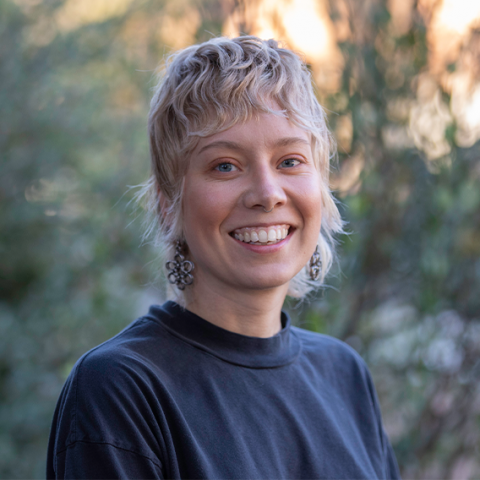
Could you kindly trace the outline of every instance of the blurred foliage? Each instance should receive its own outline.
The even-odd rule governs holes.
[[[151,285],[155,252],[141,244],[141,224],[132,220],[129,187],[145,180],[149,172],[146,121],[153,72],[165,52],[219,34],[231,8],[242,8],[242,2],[200,1],[116,1],[117,11],[104,13],[98,6],[109,2],[55,2],[44,0],[0,0],[0,149],[2,157],[0,167],[0,478],[43,478],[47,439],[54,406],[64,381],[76,359],[88,349],[112,336],[162,296]],[[350,2],[350,37],[339,42],[344,65],[340,85],[336,92],[320,92],[338,140],[340,166],[332,181],[351,234],[340,240],[341,269],[323,294],[292,312],[302,326],[341,337],[359,351],[371,367],[381,402],[385,424],[395,448],[404,478],[479,478],[480,359],[480,144],[462,148],[456,143],[456,121],[444,123],[439,154],[430,154],[437,146],[421,147],[429,132],[419,139],[408,134],[421,116],[419,92],[427,70],[428,50],[425,18],[416,13],[407,31],[394,33],[386,1]],[[439,113],[450,110],[450,92],[437,81],[433,96]],[[333,0],[329,9],[334,24],[343,14]]]

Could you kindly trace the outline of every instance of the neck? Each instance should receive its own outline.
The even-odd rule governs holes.
[[[252,337],[268,338],[278,333],[281,329],[281,309],[288,289],[288,285],[261,290],[257,289],[242,291],[237,290],[231,291],[224,285],[213,285],[208,282],[204,282],[196,278],[195,287],[188,291],[186,305],[187,309],[208,321],[226,330],[236,333]]]

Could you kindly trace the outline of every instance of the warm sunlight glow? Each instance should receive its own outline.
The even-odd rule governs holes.
[[[312,0],[297,0],[287,5],[283,17],[283,24],[291,40],[295,47],[307,55],[307,57],[314,59],[318,59],[325,56],[330,45],[325,18],[319,15],[317,5],[319,3]]]
[[[168,2],[162,15],[159,24],[159,36],[162,43],[174,50],[184,48],[195,42],[195,35],[199,27],[201,20],[198,10],[187,5],[187,2],[178,0]]]
[[[424,15],[427,20],[428,27],[427,36],[430,50],[429,57],[430,70],[435,74],[443,73],[448,65],[456,62],[461,48],[470,33],[471,29],[480,24],[480,1],[474,0],[444,0],[435,9],[435,4],[429,8],[424,8]],[[429,1],[423,0],[419,3],[424,6]]]
[[[444,0],[432,14],[428,29],[427,36],[429,44],[429,64],[430,74],[451,94],[450,111],[456,125],[455,140],[459,146],[468,147],[474,144],[480,137],[480,84],[478,80],[478,58],[475,53],[475,48],[471,42],[474,40],[473,29],[480,26],[480,1],[466,0]],[[434,128],[430,136],[436,136]]]
[[[455,139],[460,146],[470,146],[480,138],[480,84],[476,83],[472,67],[465,59],[465,43],[471,30],[480,20],[480,0],[419,0],[418,7],[427,24],[427,35],[429,47],[429,68],[418,79],[417,99],[405,105],[406,111],[403,115],[408,125],[398,129],[383,129],[383,138],[389,149],[402,148],[414,145],[425,153],[429,167],[433,171],[437,160],[447,158],[451,148],[445,137],[445,132],[454,122],[457,128]],[[245,0],[231,14],[224,26],[224,35],[235,36],[241,33],[249,33],[264,38],[275,38],[285,42],[290,47],[304,54],[312,69],[313,76],[322,94],[335,92],[338,87],[343,65],[337,42],[352,38],[347,28],[351,11],[343,9],[345,32],[341,34],[330,18],[327,0]],[[396,36],[407,34],[415,14],[415,0],[388,0],[392,30]],[[340,193],[351,192],[359,186],[359,177],[364,165],[363,156],[356,154],[345,164],[341,173],[333,182]],[[335,132],[340,151],[349,152],[351,147],[351,120],[346,118],[339,121]],[[451,105],[447,104],[440,94],[440,84],[451,93]],[[448,68],[456,63],[455,73],[449,73]]]
[[[406,33],[411,26],[414,2],[414,0],[388,0],[387,4],[391,17],[391,21],[393,29],[397,35],[402,35]]]
[[[283,41],[291,48],[305,55],[307,62],[311,64],[316,83],[323,91],[333,91],[337,89],[342,67],[342,59],[336,43],[335,33],[325,2],[310,0],[245,0],[243,9],[235,9],[225,23],[223,33],[228,36],[235,36],[245,31],[264,39],[273,38]]]
[[[456,121],[457,129],[455,139],[458,144],[462,147],[471,147],[476,141],[480,139],[480,82],[473,87],[471,85],[469,75],[457,74],[454,79],[452,88],[451,105],[451,109]]]
[[[438,25],[460,34],[466,33],[466,30],[473,24],[480,21],[480,1],[476,0],[444,0],[442,5],[437,12],[436,18]]]
[[[86,24],[94,23],[98,23],[125,13],[133,0],[67,0],[59,10],[56,15],[56,19],[59,29],[65,31],[69,31]]]

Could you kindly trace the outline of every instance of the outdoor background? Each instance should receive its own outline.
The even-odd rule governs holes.
[[[287,305],[299,325],[344,339],[365,358],[372,371],[380,399],[385,425],[394,446],[404,479],[479,479],[480,471],[480,1],[472,0],[115,0],[0,0],[0,478],[44,478],[45,456],[51,418],[62,385],[78,356],[116,333],[155,302],[162,302],[162,288],[153,281],[159,266],[152,246],[141,246],[141,221],[135,218],[131,187],[147,179],[149,172],[146,121],[155,68],[170,51],[223,34],[251,33],[281,40],[306,56],[338,143],[339,163],[331,179],[351,234],[340,239],[340,265],[329,281],[331,286],[304,306]]]

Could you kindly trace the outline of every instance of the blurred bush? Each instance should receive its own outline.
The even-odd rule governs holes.
[[[308,304],[292,310],[300,325],[344,339],[364,356],[372,370],[381,402],[384,419],[405,478],[475,478],[479,477],[480,363],[480,143],[479,92],[480,32],[471,26],[450,36],[450,44],[442,47],[441,4],[433,2],[365,1],[197,1],[67,0],[0,0],[0,150],[2,155],[0,177],[0,478],[43,478],[47,439],[55,401],[72,365],[82,353],[118,332],[151,303],[161,301],[161,293],[150,285],[155,269],[155,251],[141,245],[141,224],[133,220],[129,186],[143,182],[148,176],[148,150],[145,127],[153,72],[166,52],[220,34],[251,33],[284,39],[291,46],[305,51],[339,145],[339,167],[331,180],[352,233],[341,240],[341,267],[328,290]]]

